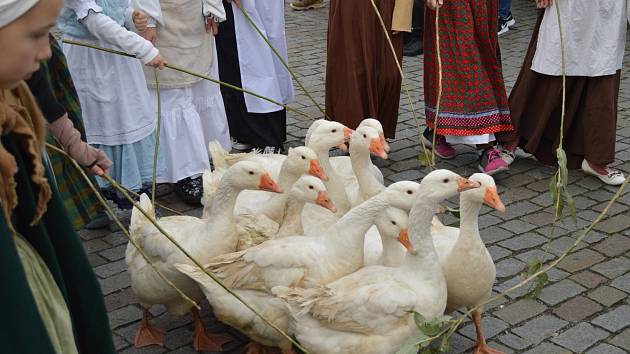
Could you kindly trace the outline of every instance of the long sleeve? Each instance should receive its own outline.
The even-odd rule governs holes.
[[[202,4],[203,12],[204,16],[212,19],[217,22],[222,22],[226,20],[226,13],[223,4],[222,0],[203,0]]]
[[[132,6],[135,10],[139,10],[143,12],[149,16],[150,20],[152,19],[160,25],[164,26],[163,14],[160,5],[159,0],[132,0]],[[155,27],[150,22],[149,27]]]
[[[65,108],[59,103],[57,101],[47,80],[45,71],[42,65],[38,71],[34,73],[30,79],[26,81],[42,112],[46,120],[51,124],[66,114]]]
[[[82,21],[92,35],[101,40],[114,45],[129,53],[133,54],[146,65],[149,62],[157,56],[159,52],[152,44],[135,33],[124,28],[104,14],[100,13],[91,12]]]
[[[413,0],[396,0],[394,10],[392,21],[392,31],[406,32],[410,32],[412,27]]]

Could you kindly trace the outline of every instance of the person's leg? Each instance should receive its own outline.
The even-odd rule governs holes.
[[[499,18],[502,19],[507,19],[511,12],[511,4],[512,0],[500,0],[499,3]]]
[[[424,14],[424,9],[425,5],[423,0],[414,0],[412,20],[412,31],[409,33],[405,33],[403,55],[408,56],[416,56],[423,53],[423,36]]]

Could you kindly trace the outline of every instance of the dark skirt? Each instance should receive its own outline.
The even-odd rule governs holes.
[[[439,17],[440,52],[442,67],[442,92],[437,132],[441,135],[466,136],[480,135],[512,130],[506,90],[502,73],[502,66],[497,32],[498,24],[498,0],[446,0],[440,10]],[[435,20],[436,12],[427,8],[425,12],[424,45],[424,87],[426,120],[429,127],[434,127],[439,86],[439,76],[436,45],[436,30]]]
[[[76,168],[64,155],[49,148],[48,153],[54,173],[60,195],[74,228],[79,231],[103,208],[87,182]],[[49,83],[58,102],[63,106],[74,126],[81,134],[85,142],[85,134],[80,103],[74,84],[70,75],[64,54],[57,41],[51,35],[50,39],[52,54],[50,59],[42,63]],[[58,147],[64,148],[48,133],[47,142]],[[99,186],[94,178],[90,177],[93,184]]]
[[[226,111],[231,136],[240,142],[245,143],[261,149],[267,147],[281,148],[286,140],[286,110],[284,109],[275,112],[263,113],[248,113],[244,93],[221,85],[221,91]],[[242,87],[241,77],[232,5],[224,0],[223,4],[226,10],[227,20],[222,23],[216,41],[219,69],[219,76],[221,81],[229,83],[238,87]],[[247,55],[255,55],[254,52]]]
[[[564,127],[564,149],[567,155],[567,162],[570,169],[580,168],[583,159],[598,164],[611,164],[614,160],[616,135],[617,107],[621,75],[619,70],[616,74],[598,77],[567,76],[566,81],[566,109]],[[542,163],[553,166],[557,165],[556,152],[559,142],[560,122],[562,106],[562,77],[545,75],[532,71],[531,67],[537,44],[538,33],[542,19],[542,13],[537,21],[523,66],[509,98],[510,109],[516,133],[497,134],[498,141],[515,142],[520,138],[519,145],[532,154]]]
[[[331,118],[351,128],[356,128],[363,119],[369,117],[378,119],[382,124],[386,137],[394,138],[398,116],[401,87],[401,78],[390,46],[370,1],[331,0],[329,14],[326,77],[326,111]],[[395,0],[382,0],[376,2],[386,27],[391,28]],[[403,35],[393,35],[389,32],[396,52],[398,62],[402,64]]]

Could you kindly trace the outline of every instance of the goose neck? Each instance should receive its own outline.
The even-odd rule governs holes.
[[[277,234],[277,237],[281,236],[296,235],[301,235],[304,233],[301,220],[302,214],[303,209],[305,205],[305,202],[295,199],[289,198],[285,208],[284,217]]]

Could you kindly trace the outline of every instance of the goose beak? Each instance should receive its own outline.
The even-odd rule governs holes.
[[[337,210],[336,207],[333,202],[328,196],[328,194],[324,191],[320,191],[316,200],[316,204],[321,206],[329,210],[335,214]]]
[[[387,159],[388,157],[387,152],[386,152],[384,147],[380,138],[374,138],[371,142],[370,144],[369,151],[375,155],[383,159]]]
[[[503,212],[505,212],[506,208],[504,204],[502,202],[495,187],[487,187],[485,193],[484,198],[484,202],[490,206],[498,211]]]
[[[468,190],[476,188],[478,188],[482,185],[478,182],[472,181],[468,179],[461,177],[458,180],[458,192],[462,192]]]
[[[308,173],[313,176],[317,177],[323,181],[328,181],[329,179],[322,168],[317,159],[313,159],[310,163],[310,167]]]
[[[282,193],[283,191],[279,185],[274,181],[268,173],[265,173],[261,175],[259,186],[258,186],[260,190],[272,192],[277,193]]]
[[[384,135],[384,134],[381,133],[380,135],[380,139],[385,151],[385,152],[389,153],[391,150],[391,148]]]
[[[415,256],[417,252],[414,247],[410,240],[407,228],[401,230],[398,237],[398,241],[404,246],[409,253]]]

